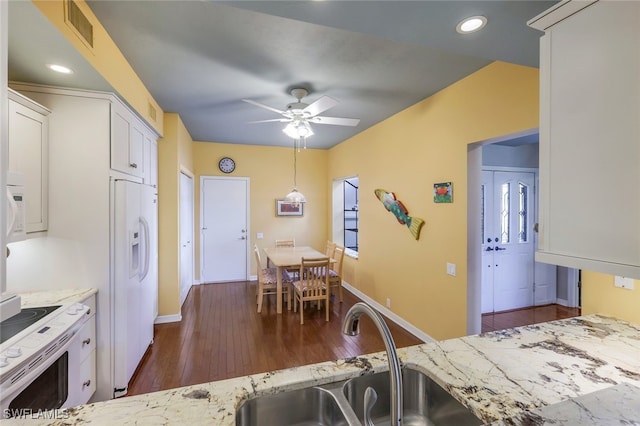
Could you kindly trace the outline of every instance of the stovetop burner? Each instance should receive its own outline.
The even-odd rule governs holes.
[[[62,305],[58,305],[54,306],[50,306],[30,308],[23,308],[20,313],[17,314],[0,323],[0,343],[3,343],[9,339],[59,308]]]

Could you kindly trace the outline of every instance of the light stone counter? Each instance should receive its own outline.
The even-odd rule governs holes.
[[[97,289],[88,288],[83,289],[71,289],[55,290],[20,293],[22,307],[34,307],[52,305],[60,305],[69,303],[80,302],[97,293]]]
[[[468,407],[486,423],[518,424],[527,412],[622,384],[640,387],[640,326],[597,315],[576,318],[409,347],[398,350],[401,362],[426,373]],[[336,381],[387,369],[386,355],[382,352],[349,360],[341,360],[175,389],[80,406],[58,416],[57,420],[25,420],[25,424],[121,424],[154,425],[160,424],[193,425],[198,424],[235,425],[235,409],[246,398]]]

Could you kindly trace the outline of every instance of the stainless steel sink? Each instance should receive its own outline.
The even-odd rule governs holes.
[[[408,368],[403,368],[402,375],[404,399],[403,414],[403,425],[453,425],[457,426],[474,425],[482,425],[481,421],[440,386],[422,372]],[[364,418],[364,394],[367,387],[373,387],[378,395],[377,400],[371,412],[371,416],[375,425],[390,425],[389,372],[382,372],[352,379],[345,383],[343,390],[344,395],[357,416],[362,423]]]
[[[383,372],[362,376],[345,381],[253,398],[243,402],[236,412],[236,426],[333,425],[362,425],[364,418],[364,391],[370,386],[374,388],[378,395],[377,401],[373,407],[371,414],[375,425],[390,425],[389,372]],[[471,412],[426,375],[411,368],[402,368],[404,397],[403,420],[404,426],[419,425],[447,425],[458,426],[483,424]]]
[[[311,387],[298,390],[286,392],[274,395],[268,395],[247,400],[238,409],[236,413],[236,426],[255,426],[294,425],[298,426],[311,425],[317,426],[330,425],[340,426],[349,424],[346,419],[335,398],[331,392],[319,387]]]

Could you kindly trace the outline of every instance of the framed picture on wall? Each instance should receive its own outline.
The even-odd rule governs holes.
[[[453,203],[453,189],[452,182],[444,182],[442,183],[434,183],[434,203]]]
[[[288,202],[284,200],[276,200],[276,216],[303,216],[303,209],[304,203],[294,203]]]

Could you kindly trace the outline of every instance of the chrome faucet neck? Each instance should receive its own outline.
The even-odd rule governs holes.
[[[359,302],[352,306],[347,313],[342,324],[342,330],[344,334],[353,336],[359,334],[359,323],[360,317],[364,314],[370,317],[376,326],[382,337],[384,342],[389,365],[390,383],[391,426],[402,426],[402,418],[403,396],[401,366],[398,358],[395,344],[391,333],[382,316],[375,310],[365,303]]]

